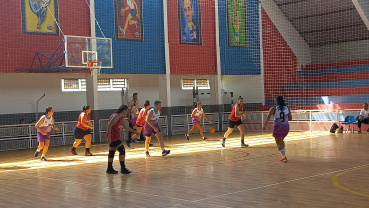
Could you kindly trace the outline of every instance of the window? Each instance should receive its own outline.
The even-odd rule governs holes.
[[[193,89],[194,87],[200,89],[210,89],[210,83],[208,79],[182,79],[182,89]]]
[[[121,91],[123,87],[125,89],[127,86],[127,80],[125,79],[98,79],[97,82],[98,91]],[[86,80],[84,79],[62,79],[62,91],[65,92],[69,92],[74,91],[72,92],[81,91],[86,91]]]

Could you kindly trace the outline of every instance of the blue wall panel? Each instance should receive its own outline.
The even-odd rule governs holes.
[[[143,30],[144,37],[143,42],[139,41],[119,40],[115,40],[115,33],[114,29],[115,25],[114,10],[114,0],[105,1],[107,0],[95,0],[95,16],[100,25],[105,37],[113,39],[113,69],[102,69],[100,73],[107,74],[165,74],[165,64],[164,35],[163,2],[159,0],[142,0]],[[96,37],[103,37],[96,23]]]
[[[246,19],[247,23],[247,47],[228,47],[227,10],[227,2],[232,0],[219,0],[219,27],[220,43],[221,66],[222,74],[227,75],[259,75],[261,71],[260,66],[260,52],[259,21],[259,5],[258,0],[244,0],[247,4]],[[241,3],[243,1],[237,0]]]

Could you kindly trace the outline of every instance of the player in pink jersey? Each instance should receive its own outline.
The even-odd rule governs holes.
[[[290,112],[288,107],[285,104],[282,96],[277,96],[275,101],[276,105],[272,107],[269,111],[268,115],[263,125],[263,130],[265,130],[266,125],[270,118],[273,116],[274,120],[273,137],[275,137],[275,139],[279,152],[280,150],[281,157],[280,161],[283,162],[287,162],[287,159],[285,151],[285,146],[284,139],[287,135],[289,132],[289,125],[288,121],[292,121],[292,116]]]

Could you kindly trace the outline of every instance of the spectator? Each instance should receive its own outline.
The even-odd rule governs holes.
[[[358,127],[359,129],[358,134],[359,134],[363,133],[361,131],[361,125],[362,123],[367,124],[369,124],[369,114],[368,105],[369,104],[365,103],[363,104],[363,108],[360,112],[360,114],[358,122]]]
[[[20,124],[26,124],[25,119],[20,119]]]

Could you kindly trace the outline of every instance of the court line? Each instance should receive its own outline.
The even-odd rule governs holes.
[[[349,172],[365,168],[369,168],[367,167],[361,167],[357,168],[349,170],[344,171],[335,175],[332,179],[333,184],[337,186],[338,188],[342,188],[341,189],[349,192],[355,194],[366,197],[369,197],[369,195],[363,194],[349,189],[345,187],[344,187],[338,183],[338,180],[337,180],[339,176]]]
[[[365,167],[369,166],[369,164],[365,164],[367,165],[364,165],[353,167],[335,171],[324,173],[314,175],[300,178],[284,181],[267,185],[247,189],[234,192],[232,192],[215,196],[205,198],[197,200],[193,201],[195,202],[198,202],[206,200],[230,195],[244,192],[249,191],[265,188],[283,184],[298,181],[303,180],[320,176],[328,175],[334,173],[346,171],[356,169]]]
[[[210,206],[228,208],[232,208],[230,207],[219,205],[202,202],[199,202],[183,199],[173,197],[165,196],[154,194],[147,193],[135,191],[124,189],[117,188],[113,188],[105,186],[91,184],[72,181],[61,179],[45,177],[28,175],[19,173],[17,174],[22,175],[29,177],[45,179],[47,179],[62,182],[71,183],[81,185],[96,187],[106,189],[110,189],[123,191],[131,193],[140,194],[150,196],[163,198],[168,199],[176,200],[184,202],[199,204],[202,204]]]

